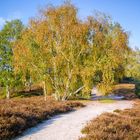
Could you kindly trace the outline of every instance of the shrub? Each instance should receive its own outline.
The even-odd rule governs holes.
[[[10,139],[20,134],[26,129],[30,127],[34,126],[38,123],[46,119],[49,119],[50,117],[59,113],[61,113],[73,110],[76,107],[82,107],[83,105],[82,103],[71,101],[59,102],[50,97],[47,98],[47,102],[46,100],[45,102],[43,97],[32,97],[28,98],[22,98],[7,100],[0,100],[0,140],[3,139]]]
[[[138,97],[140,97],[140,83],[138,83],[136,84],[136,88],[135,92]]]

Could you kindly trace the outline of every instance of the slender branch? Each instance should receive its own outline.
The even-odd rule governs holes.
[[[77,93],[85,87],[83,86],[81,87],[74,92],[73,94],[76,94]]]

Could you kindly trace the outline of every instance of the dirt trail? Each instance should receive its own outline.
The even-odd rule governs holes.
[[[104,112],[111,112],[116,109],[122,109],[131,108],[133,104],[133,102],[131,101],[127,101],[121,100],[123,101],[117,101],[113,103],[101,103],[97,101],[93,101],[89,103],[88,104],[86,107],[80,109],[69,113],[58,115],[54,117],[53,117],[49,120],[45,121],[42,123],[33,128],[27,130],[21,137],[17,138],[19,140],[77,140],[81,135],[82,137],[81,130],[84,126],[85,126],[87,122],[96,117]]]

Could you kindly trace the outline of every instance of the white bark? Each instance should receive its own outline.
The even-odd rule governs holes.
[[[62,96],[62,101],[66,100],[70,95],[69,89],[72,76],[72,70],[70,70],[69,61],[68,63],[67,69],[68,75],[68,80],[67,80],[65,92],[63,98]]]
[[[83,86],[79,88],[72,94],[76,94],[77,93],[85,87]]]
[[[6,98],[9,99],[10,99],[10,94],[9,87],[10,86],[6,85]]]
[[[43,88],[44,98],[45,102],[47,99],[46,86],[46,85],[45,81],[41,82],[43,83]]]

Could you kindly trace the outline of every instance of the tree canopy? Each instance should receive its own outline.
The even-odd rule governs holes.
[[[66,2],[59,6],[48,6],[39,10],[39,15],[29,20],[29,24],[25,27],[20,20],[16,19],[11,21],[7,21],[0,31],[0,87],[4,88],[4,93],[9,99],[11,90],[20,86],[24,89],[26,85],[38,84],[42,87],[45,96],[50,95],[54,96],[56,100],[65,100],[73,98],[89,98],[93,87],[95,86],[100,90],[102,94],[110,94],[114,84],[119,83],[125,76],[139,80],[140,76],[139,72],[140,68],[140,53],[139,49],[131,49],[129,46],[129,35],[119,23],[113,21],[110,17],[103,13],[97,12],[92,16],[88,16],[85,20],[81,20],[78,14],[78,10],[74,5],[69,2]]]
[[[64,100],[73,97],[90,97],[90,92],[93,86],[97,85],[104,95],[105,94],[109,93],[112,85],[124,76],[124,64],[126,60],[126,54],[129,50],[128,43],[128,35],[120,25],[120,24],[114,22],[107,16],[103,14],[99,13],[95,16],[91,16],[87,18],[87,20],[83,21],[78,18],[77,13],[78,11],[76,7],[70,3],[64,3],[63,5],[56,7],[50,6],[39,11],[41,16],[31,19],[29,25],[23,32],[20,38],[16,42],[16,47],[14,47],[14,67],[15,71],[22,71],[24,79],[26,76],[26,72],[29,71],[31,77],[34,82],[42,82],[44,86],[44,93],[53,94],[57,100]]]
[[[23,25],[21,21],[17,19],[18,20],[7,21],[6,23],[0,32],[0,84],[6,88],[6,94],[7,98],[10,98],[10,92],[9,90],[10,86],[14,86],[15,80],[16,77],[14,76],[13,69],[13,54],[14,42],[20,38],[20,34],[23,29]]]

